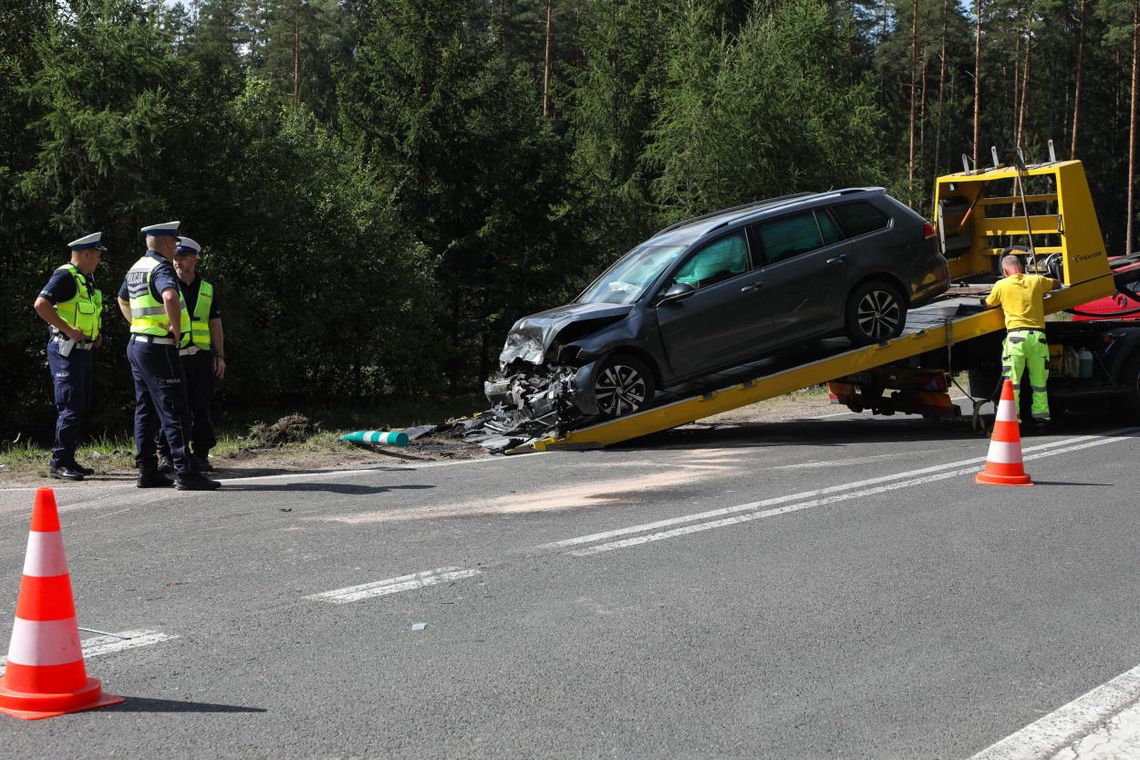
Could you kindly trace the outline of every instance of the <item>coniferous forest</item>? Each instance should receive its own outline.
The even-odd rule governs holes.
[[[1029,160],[1044,160],[1051,139],[1059,157],[1085,161],[1110,255],[1131,249],[1140,0],[656,0],[0,0],[0,439],[50,428],[54,410],[44,356],[46,328],[30,306],[53,269],[68,259],[66,241],[100,229],[109,248],[95,278],[108,297],[107,344],[96,355],[96,408],[90,429],[128,428],[133,395],[125,357],[126,326],[112,303],[124,273],[145,248],[139,227],[174,219],[204,247],[200,270],[218,282],[229,355],[223,398],[227,407],[435,398],[472,392],[493,369],[506,331],[515,318],[568,300],[609,262],[661,226],[698,213],[789,192],[879,184],[929,218],[933,177],[961,169],[963,153],[989,164],[989,146],[1022,145]]]

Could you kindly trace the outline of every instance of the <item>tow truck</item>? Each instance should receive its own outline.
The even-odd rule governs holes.
[[[1116,293],[1131,297],[1127,284],[1140,277],[1135,256],[1116,257],[1110,264],[1082,162],[1057,160],[1050,140],[1048,161],[1027,166],[1020,148],[1000,155],[992,148],[992,167],[974,169],[963,155],[963,171],[935,179],[934,224],[954,285],[935,303],[909,311],[905,331],[894,339],[854,349],[840,339],[746,366],[712,379],[685,397],[633,414],[571,430],[552,432],[507,448],[505,453],[607,447],[802,389],[827,383],[832,400],[853,410],[883,414],[906,413],[938,418],[963,416],[948,392],[958,372],[967,372],[975,424],[982,404],[992,397],[1000,376],[1000,345],[1005,324],[1000,310],[986,310],[980,302],[1000,275],[999,260],[1017,240],[1032,272],[1049,274],[1064,284],[1045,299],[1046,314],[1056,314]],[[1107,320],[1082,322],[1048,321],[1046,330],[1050,347],[1050,402],[1057,410],[1118,400],[1140,415],[1140,323]]]

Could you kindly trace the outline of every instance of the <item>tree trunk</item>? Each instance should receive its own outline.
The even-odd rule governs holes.
[[[936,176],[941,173],[940,162],[940,154],[942,134],[944,99],[944,90],[946,66],[946,38],[947,34],[946,9],[947,0],[943,0],[941,20],[940,63],[938,90],[938,109],[936,126],[934,161],[934,172]]]
[[[1026,36],[1022,74],[1021,97],[1018,112],[1017,128],[1015,134],[1015,147],[1021,146],[1028,99],[1028,92],[1030,84],[1030,69],[1032,34],[1031,28],[1032,16],[1032,10],[1028,9],[1026,23]]]
[[[1133,17],[1132,66],[1130,108],[1129,150],[1127,194],[1127,208],[1125,252],[1126,256],[1132,252],[1134,205],[1135,158],[1136,136],[1138,73],[1138,53],[1140,53],[1140,0],[1133,0]]]
[[[916,153],[916,162],[921,164],[925,151],[925,130],[927,119],[928,68],[929,64],[929,56],[924,48],[919,78],[920,89],[918,119],[918,141]]]
[[[300,41],[299,8],[295,10],[294,19],[294,35],[293,58],[293,91],[292,98],[293,108],[296,109],[299,104],[299,86],[300,64]]]
[[[974,80],[973,147],[973,159],[975,168],[979,168],[980,160],[980,90],[981,68],[981,24],[982,0],[975,0],[975,12],[976,16],[975,31],[975,57]]]
[[[543,112],[544,118],[549,118],[551,109],[551,99],[550,92],[552,69],[552,6],[553,0],[547,0],[546,29],[545,60],[543,95]]]
[[[909,144],[908,165],[908,186],[913,191],[914,179],[916,137],[915,133],[916,123],[916,94],[917,40],[917,26],[918,4],[917,0],[912,0],[912,36],[910,82]]]
[[[1078,40],[1074,95],[1070,158],[1075,159],[1077,152],[1080,101],[1085,31],[1085,19],[1087,0],[1081,0],[1080,5],[1078,25]]]

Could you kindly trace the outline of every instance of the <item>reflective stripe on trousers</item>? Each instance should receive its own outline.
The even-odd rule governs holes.
[[[1044,332],[1017,331],[1008,333],[1003,343],[1002,367],[1003,376],[1011,380],[1013,384],[1015,406],[1020,420],[1020,383],[1024,371],[1028,370],[1030,383],[1032,388],[1032,415],[1034,419],[1048,420],[1050,416],[1048,404],[1047,385],[1048,373],[1047,364],[1049,353]]]

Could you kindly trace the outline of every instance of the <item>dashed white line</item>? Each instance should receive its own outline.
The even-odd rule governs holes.
[[[82,650],[84,659],[151,645],[179,638],[178,636],[151,630],[140,629],[126,631],[113,635],[104,635],[82,640]],[[6,671],[6,657],[0,657],[0,676]]]
[[[916,470],[833,486],[695,514],[583,536],[545,544],[537,548],[542,550],[563,549],[629,535],[655,532],[567,552],[574,556],[586,556],[732,525],[873,495],[912,486],[920,485],[976,472],[977,465],[986,461],[984,456]],[[1100,436],[1082,436],[1048,443],[1025,449],[1024,460],[1031,460],[1132,439],[1138,429],[1128,427]],[[779,504],[785,505],[765,510]]]
[[[480,574],[480,570],[445,567],[436,569],[358,585],[307,596],[304,598],[338,604],[343,604],[374,597],[388,595],[470,577]]]
[[[1032,760],[1048,758],[1058,760],[1100,760],[1136,758],[1140,755],[1140,666],[1137,666],[974,755],[970,760]]]

